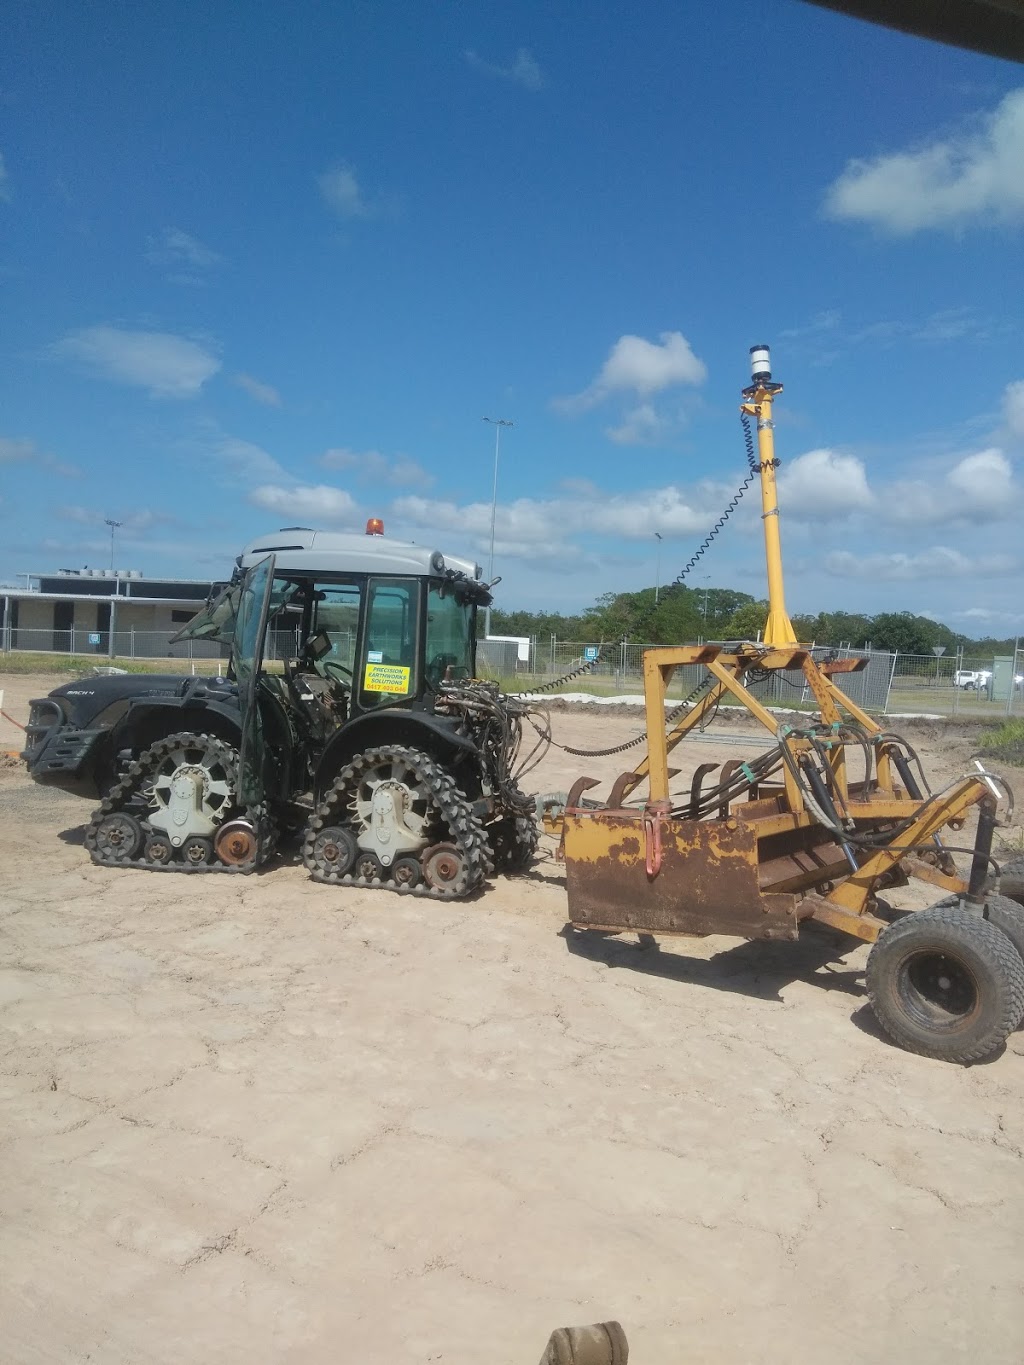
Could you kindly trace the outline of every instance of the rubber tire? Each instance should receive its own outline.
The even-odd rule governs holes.
[[[1011,942],[1024,961],[1024,907],[1008,896],[987,893],[984,914],[984,918],[1000,930]],[[938,907],[950,907],[959,905],[959,897],[949,897],[938,903]]]
[[[1003,866],[1000,878],[999,894],[1012,900],[1019,905],[1024,906],[1024,858],[1017,857],[1007,862]]]
[[[886,928],[872,948],[867,965],[867,990],[876,1018],[889,1035],[905,1049],[931,1058],[962,1064],[980,1061],[997,1050],[1024,1017],[1024,962],[1004,933],[991,922],[957,907],[940,904],[928,910],[913,913]],[[909,1011],[900,994],[900,971],[912,953],[938,952],[960,960],[975,980],[980,998],[975,1016],[957,1027],[935,1027]]]

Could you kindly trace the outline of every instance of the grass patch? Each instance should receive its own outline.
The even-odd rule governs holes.
[[[45,652],[13,651],[0,655],[0,674],[66,674],[70,677],[91,676],[95,667],[113,666],[132,674],[192,674],[193,670],[198,674],[217,674],[218,663],[216,659],[191,660],[186,658],[168,658],[160,660],[135,660],[94,655],[82,656]],[[226,660],[220,660],[221,671],[226,668]]]
[[[1024,718],[1009,718],[1000,725],[983,733],[979,747],[982,753],[999,759],[1015,766],[1024,767]]]

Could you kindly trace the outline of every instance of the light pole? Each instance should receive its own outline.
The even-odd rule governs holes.
[[[659,601],[660,587],[660,571],[661,549],[663,537],[659,532],[654,533],[657,542],[656,553],[656,575],[655,598],[655,605],[657,606]]]
[[[121,522],[110,519],[105,519],[105,524],[110,527],[111,533],[111,560],[110,565],[112,571],[114,568],[114,544],[115,530],[123,525]]]
[[[515,423],[510,420],[493,418],[486,416],[481,419],[495,427],[495,444],[493,474],[492,501],[490,524],[490,541],[488,583],[492,582],[494,577],[494,552],[498,469],[501,431],[503,427],[512,427]],[[485,609],[485,637],[490,635],[491,608],[489,604]]]

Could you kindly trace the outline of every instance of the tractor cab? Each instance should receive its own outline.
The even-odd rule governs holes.
[[[476,563],[447,557],[434,548],[384,538],[375,520],[364,535],[290,528],[252,541],[238,557],[233,581],[176,637],[215,640],[230,648],[230,675],[238,685],[242,722],[242,787],[253,801],[268,782],[263,754],[273,730],[282,730],[281,711],[314,764],[320,765],[337,732],[355,725],[368,734],[370,717],[385,711],[410,713],[408,723],[428,726],[436,734],[440,695],[448,685],[471,680],[475,674],[476,611],[491,600]]]
[[[231,650],[231,676],[257,667],[269,678],[280,677],[344,719],[388,705],[414,705],[433,696],[442,682],[472,678],[475,673],[476,609],[491,600],[478,565],[411,543],[387,540],[377,530],[367,535],[288,530],[251,542],[238,558],[233,581],[178,633],[174,640],[199,639],[220,643]],[[272,574],[253,572],[273,555]],[[257,628],[256,615],[266,607],[262,631]],[[239,632],[240,609],[245,629]]]

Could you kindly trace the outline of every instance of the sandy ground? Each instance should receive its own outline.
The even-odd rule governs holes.
[[[880,1037],[864,999],[864,956],[822,933],[790,946],[666,940],[660,952],[567,932],[560,871],[550,857],[528,878],[494,884],[476,902],[452,907],[316,886],[288,862],[253,878],[190,878],[94,868],[80,844],[89,804],[37,787],[14,769],[0,771],[0,1086],[3,1096],[0,1154],[0,1357],[7,1362],[194,1363],[533,1365],[554,1326],[619,1317],[636,1363],[1021,1361],[1024,1263],[1024,1033],[988,1065],[960,1069],[904,1054]],[[637,717],[555,714],[561,741],[602,746],[636,733]],[[531,780],[536,791],[564,788],[583,770],[609,780],[626,761],[554,754]],[[725,718],[726,743],[694,743],[687,764],[758,752],[765,745]],[[935,779],[962,770],[970,748],[936,730],[921,741]],[[48,691],[49,680],[6,678],[4,709],[24,721],[27,697]]]

